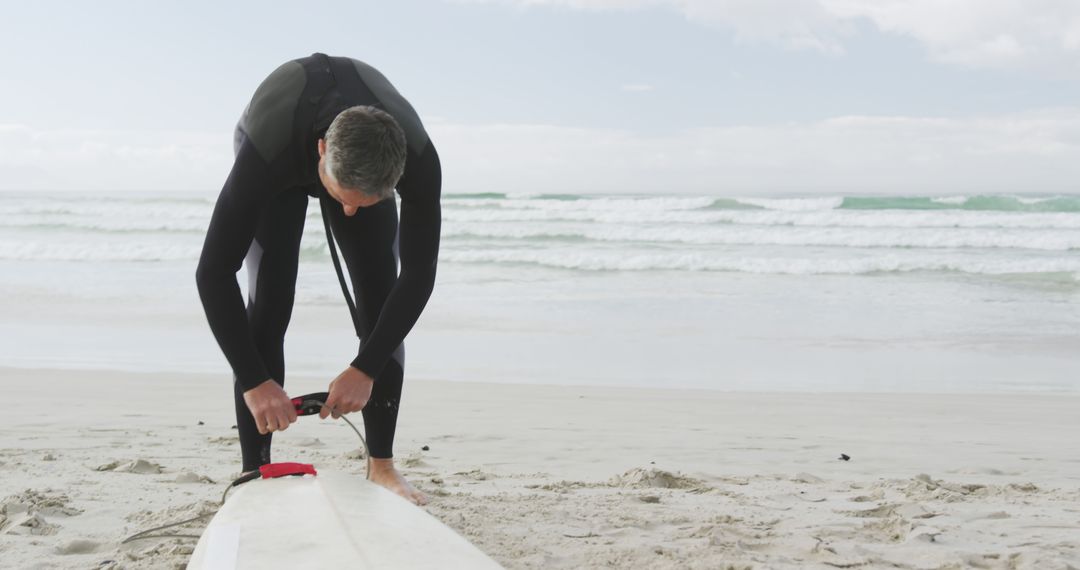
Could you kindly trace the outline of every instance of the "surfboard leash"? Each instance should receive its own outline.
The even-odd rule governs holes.
[[[215,515],[225,501],[230,490],[242,484],[261,477],[268,478],[279,476],[273,469],[264,472],[261,466],[259,470],[254,470],[244,474],[232,482],[226,487],[218,504],[218,508],[211,512],[202,514],[185,520],[167,524],[139,532],[124,539],[120,544],[124,544],[137,540],[157,538],[190,538],[199,539],[201,535],[179,534],[150,534],[155,532],[188,524]],[[325,401],[328,397],[328,392],[310,394],[291,399],[298,416],[311,415],[318,413],[323,406],[328,407],[332,412],[336,412],[333,406],[326,405]],[[339,417],[349,425],[360,439],[364,449],[365,457],[370,457],[368,447],[363,436],[353,423],[342,413]],[[366,469],[366,479],[370,481],[370,461]],[[314,474],[313,468],[306,472]],[[282,474],[302,474],[301,472]]]

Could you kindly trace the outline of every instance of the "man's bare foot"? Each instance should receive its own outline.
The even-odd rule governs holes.
[[[393,464],[393,458],[374,458],[368,457],[368,471],[370,480],[388,489],[418,505],[425,505],[428,501],[427,496],[411,485],[396,469]]]

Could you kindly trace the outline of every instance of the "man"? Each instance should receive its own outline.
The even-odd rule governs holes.
[[[394,468],[392,450],[403,377],[403,341],[422,311],[434,286],[440,231],[441,168],[438,156],[415,111],[380,72],[360,61],[318,53],[282,64],[259,85],[236,127],[234,146],[235,162],[215,205],[196,274],[199,293],[213,334],[233,370],[235,401],[244,472],[269,463],[272,432],[286,429],[297,418],[284,388],[284,338],[293,306],[300,243],[309,196],[319,199],[327,229],[340,246],[356,299],[353,320],[361,341],[357,356],[330,384],[328,402],[320,414],[322,418],[362,410],[370,455],[368,466],[371,480],[421,505],[428,500]],[[250,287],[246,310],[235,275],[246,257]],[[401,200],[400,229],[393,194],[395,185]]]

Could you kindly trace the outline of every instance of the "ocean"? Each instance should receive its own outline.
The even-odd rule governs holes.
[[[407,375],[435,379],[779,391],[1076,392],[1080,379],[1080,196],[1051,195],[859,196],[661,196],[477,193],[444,195],[439,278],[431,301],[407,342]],[[211,193],[47,193],[0,193],[1,357],[8,366],[190,371],[230,374],[206,324],[195,288],[194,272],[215,198]],[[287,341],[288,374],[333,378],[355,355],[356,343],[331,263],[317,204],[308,211],[293,322]]]

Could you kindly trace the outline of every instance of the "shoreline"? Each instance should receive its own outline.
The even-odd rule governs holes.
[[[882,390],[878,391],[835,389],[821,389],[801,391],[780,388],[772,390],[751,390],[720,387],[708,388],[681,386],[660,386],[648,387],[637,385],[628,385],[514,381],[499,382],[478,380],[458,380],[420,376],[408,376],[404,382],[467,384],[486,386],[509,386],[579,388],[583,389],[680,392],[710,394],[722,394],[814,396],[825,395],[846,396],[961,396],[965,395],[995,397],[1028,396],[1063,397],[1080,397],[1080,390],[1046,390],[1042,389],[1020,390],[999,390],[976,391],[961,389],[953,391],[926,391],[910,390],[896,391]],[[182,376],[200,377],[208,380],[228,382],[232,374],[225,370],[220,373],[192,370],[175,370],[167,368],[159,371],[144,369],[135,366],[114,368],[107,365],[99,366],[80,362],[67,366],[52,363],[39,365],[0,365],[0,379],[9,374],[28,373],[95,373],[144,376],[159,373]],[[309,383],[318,381],[316,374],[305,371],[290,374],[289,379]],[[327,374],[331,380],[334,374]]]

